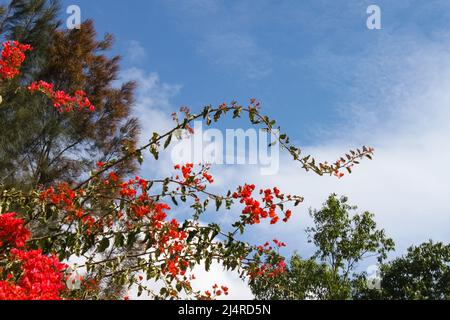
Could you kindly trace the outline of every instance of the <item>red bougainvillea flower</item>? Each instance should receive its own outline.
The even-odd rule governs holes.
[[[53,106],[60,112],[69,112],[74,110],[76,107],[79,111],[83,109],[89,109],[89,111],[94,111],[95,108],[87,97],[85,92],[81,90],[77,90],[74,94],[74,97],[68,94],[61,90],[54,90],[54,85],[41,80],[41,81],[32,83],[28,87],[29,92],[40,92],[47,96],[53,102]]]
[[[102,228],[101,221],[97,221],[89,212],[79,207],[75,200],[80,197],[84,195],[85,191],[81,189],[76,191],[72,190],[67,183],[61,183],[56,187],[50,187],[40,192],[40,200],[44,203],[51,204],[56,206],[60,209],[66,211],[67,213],[66,221],[71,221],[74,219],[78,219],[86,227],[85,234],[91,234],[95,225],[100,229]]]
[[[0,216],[0,248],[6,245],[17,248],[24,248],[25,244],[30,238],[31,234],[24,226],[24,220],[16,218],[16,213],[7,213]]]
[[[286,272],[286,267],[285,258],[281,256],[278,252],[279,249],[285,247],[286,244],[275,239],[273,241],[276,246],[276,250],[274,250],[268,241],[263,245],[256,247],[257,253],[254,258],[254,261],[249,264],[248,274],[251,279],[262,277],[274,278]],[[266,258],[264,262],[262,259],[262,256]]]
[[[212,300],[217,298],[223,295],[228,296],[229,292],[229,291],[228,287],[224,286],[222,286],[218,287],[220,286],[216,284],[212,287],[212,291],[210,290],[205,290],[203,294],[201,293],[197,294],[197,296],[196,296],[198,300]]]
[[[212,175],[209,175],[210,165],[202,165],[199,172],[194,172],[194,164],[188,163],[184,165],[177,164],[173,169],[181,171],[181,176],[176,174],[175,180],[186,186],[192,187],[200,191],[206,189],[206,185],[214,183],[214,179]]]
[[[262,190],[260,190],[260,194],[262,197],[261,201],[256,200],[253,196],[256,186],[254,185],[245,184],[244,186],[238,188],[238,190],[231,196],[235,199],[239,200],[245,207],[242,212],[246,218],[246,222],[250,224],[259,224],[262,219],[270,219],[270,224],[274,225],[278,223],[280,219],[279,215],[276,211],[277,207],[275,200],[283,202],[285,198],[291,199],[290,195],[286,196],[280,192],[278,188]],[[284,217],[283,222],[288,222],[292,215],[291,209],[284,212]]]
[[[5,279],[0,279],[0,300],[57,300],[61,299],[61,294],[66,288],[64,281],[64,273],[67,268],[67,265],[60,263],[56,257],[43,255],[41,250],[26,251],[24,248],[31,235],[30,231],[26,229],[23,219],[16,218],[16,213],[7,213],[0,216],[0,252],[6,259],[9,265],[14,267],[9,270],[1,270],[7,275]]]
[[[60,263],[56,257],[43,255],[41,250],[27,251],[23,251],[16,249],[11,249],[11,256],[15,262],[19,262],[21,266],[21,271],[16,282],[14,282],[14,274],[9,274],[6,281],[0,281],[0,300],[60,300],[61,293],[66,289],[64,282],[64,272],[67,268],[67,265]]]
[[[3,49],[1,53],[0,68],[0,77],[3,79],[12,79],[20,73],[20,68],[25,59],[25,52],[33,49],[30,45],[21,44],[16,41],[9,41],[3,43]]]

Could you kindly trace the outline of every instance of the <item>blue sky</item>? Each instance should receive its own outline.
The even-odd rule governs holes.
[[[383,31],[371,31],[366,28],[366,9],[371,1],[282,1],[278,3],[263,0],[253,1],[216,1],[196,0],[192,1],[156,0],[109,1],[105,0],[89,1],[71,1],[66,4],[77,4],[81,7],[83,19],[93,18],[100,35],[108,31],[116,36],[115,51],[124,57],[123,67],[138,67],[149,72],[157,72],[163,82],[174,85],[179,84],[183,88],[172,100],[173,105],[188,105],[193,107],[236,99],[244,102],[250,97],[256,97],[262,101],[268,113],[275,115],[281,124],[303,144],[312,143],[345,120],[338,108],[349,99],[349,87],[360,86],[367,91],[371,90],[354,75],[354,63],[380,48],[386,42],[393,41],[394,35],[433,38],[436,32],[444,31],[448,15],[444,1],[377,1],[378,5],[382,7]]]
[[[376,146],[377,152],[374,162],[364,162],[352,176],[340,181],[306,175],[285,158],[279,175],[269,178],[261,177],[255,168],[247,168],[245,177],[240,168],[216,168],[227,184],[236,185],[246,180],[284,186],[291,192],[306,195],[305,206],[291,225],[271,229],[261,226],[250,238],[257,241],[263,236],[269,239],[281,233],[292,249],[307,256],[313,250],[297,234],[308,225],[307,206],[318,207],[330,192],[349,195],[351,202],[377,214],[377,220],[397,242],[398,253],[402,253],[410,245],[429,240],[450,241],[450,206],[447,199],[450,194],[448,164],[450,157],[448,147],[450,112],[450,2],[401,0],[391,1],[335,0],[285,1],[143,0],[117,1],[79,1],[69,0],[62,5],[76,4],[81,7],[82,19],[93,18],[99,35],[110,32],[117,38],[113,52],[123,56],[123,79],[137,79],[141,86],[137,110],[145,131],[164,128],[169,114],[185,104],[195,110],[204,105],[236,100],[244,103],[254,97],[262,101],[264,112],[276,119],[295,141],[320,157],[331,160],[350,149],[364,144]],[[367,6],[375,3],[381,8],[382,30],[367,30]],[[154,166],[143,167],[146,174],[155,173]],[[222,127],[235,126],[229,122],[225,122]]]
[[[316,126],[327,127],[334,126],[339,115],[336,111],[337,104],[345,98],[346,92],[342,87],[351,86],[355,79],[344,74],[342,82],[331,88],[328,82],[332,80],[323,67],[335,63],[333,55],[359,57],[382,41],[383,32],[372,32],[365,28],[367,1],[285,1],[278,4],[268,1],[148,1],[144,0],[118,1],[97,0],[93,1],[67,1],[66,4],[77,4],[81,7],[83,19],[93,18],[100,35],[108,31],[116,36],[115,50],[124,57],[123,67],[137,67],[158,73],[163,82],[180,85],[184,88],[172,99],[174,105],[188,105],[193,107],[235,99],[246,101],[250,97],[257,97],[264,102],[266,110],[277,116],[281,124],[303,141],[308,143],[321,136],[315,130]],[[403,13],[400,6],[390,6],[386,19]]]

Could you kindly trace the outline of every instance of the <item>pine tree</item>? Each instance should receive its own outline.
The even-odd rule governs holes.
[[[135,83],[129,82],[117,85],[120,58],[107,55],[113,43],[113,37],[108,34],[99,41],[92,21],[85,21],[80,29],[68,30],[61,28],[62,22],[58,19],[59,2],[44,0],[13,0],[8,6],[0,7],[0,29],[2,40],[17,40],[33,47],[21,69],[21,75],[13,80],[0,82],[0,91],[3,101],[0,105],[0,184],[5,188],[15,187],[24,190],[30,190],[40,186],[54,185],[61,181],[75,183],[95,167],[97,161],[106,162],[114,158],[118,158],[136,146],[139,129],[138,120],[131,115],[134,98]],[[75,114],[66,113],[62,114],[52,107],[50,101],[41,95],[33,95],[19,88],[39,79],[54,84],[55,88],[71,93],[80,89],[86,92],[90,100],[95,105],[95,111]],[[124,161],[118,169],[118,176],[130,174],[137,169],[136,160]],[[111,298],[120,296],[123,288],[110,286],[102,295]],[[46,231],[35,227],[33,232],[38,235]]]
[[[108,161],[135,147],[139,131],[138,120],[131,116],[135,84],[131,81],[118,86],[113,86],[119,74],[119,57],[108,57],[107,52],[112,46],[113,38],[108,33],[103,39],[98,40],[92,20],[82,23],[81,29],[67,30],[60,28],[61,23],[58,19],[59,2],[55,1],[39,0],[14,0],[0,12],[0,30],[4,39],[13,39],[33,46],[33,52],[29,55],[22,69],[22,77],[1,84],[0,91],[4,101],[0,106],[0,122],[2,129],[0,136],[0,184],[27,189],[41,185],[45,186],[61,181],[73,182],[82,178],[82,174],[95,167],[96,161]],[[70,92],[80,89],[85,91],[95,106],[95,112],[81,115],[62,114],[52,107],[47,98],[39,96],[34,96],[23,90],[17,92],[19,85],[38,80],[43,80],[54,84],[55,88]],[[119,173],[124,176],[136,170],[135,160],[123,163]]]

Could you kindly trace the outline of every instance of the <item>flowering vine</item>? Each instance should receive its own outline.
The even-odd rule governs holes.
[[[139,176],[123,178],[115,169],[126,160],[134,157],[140,162],[144,160],[143,151],[149,151],[157,161],[162,148],[167,148],[174,137],[181,136],[180,132],[194,133],[191,123],[202,118],[208,126],[228,114],[237,119],[246,113],[251,124],[261,127],[272,134],[277,142],[304,169],[322,175],[334,175],[340,178],[364,157],[370,158],[374,150],[366,147],[353,151],[331,164],[318,162],[291,144],[288,135],[280,134],[275,121],[260,113],[261,104],[253,98],[246,107],[235,102],[205,107],[199,114],[195,114],[185,107],[173,115],[174,128],[163,134],[154,133],[149,142],[140,148],[130,150],[121,158],[97,162],[97,166],[76,185],[64,182],[29,192],[5,189],[0,185],[0,273],[0,299],[94,299],[105,298],[102,293],[111,283],[129,289],[136,287],[139,295],[145,292],[151,297],[161,299],[176,299],[184,296],[200,299],[212,299],[230,294],[227,287],[216,285],[206,292],[192,290],[193,268],[202,264],[208,271],[213,262],[218,262],[226,269],[239,271],[243,278],[274,277],[285,272],[286,264],[279,251],[286,244],[274,239],[275,249],[268,243],[262,246],[255,246],[238,239],[247,229],[261,223],[272,225],[289,222],[295,207],[304,202],[301,196],[282,193],[278,187],[262,189],[248,183],[224,194],[215,194],[208,189],[215,181],[209,165],[188,163],[176,165],[172,176],[148,179]],[[72,95],[55,89],[53,84],[38,80],[27,86],[29,92],[42,94],[52,101],[54,108],[60,112],[96,110],[83,90],[78,90]],[[16,42],[7,42],[3,46],[0,74],[3,80],[10,79],[19,74],[26,52],[33,48]],[[238,212],[239,218],[229,224],[203,223],[202,216],[215,212]],[[70,261],[73,257],[83,262],[70,268],[74,270],[83,270],[83,275],[74,275],[62,261]],[[162,287],[158,292],[148,286],[149,281],[162,282]]]

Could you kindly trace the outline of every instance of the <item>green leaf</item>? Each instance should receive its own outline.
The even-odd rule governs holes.
[[[118,247],[123,247],[124,241],[124,237],[122,233],[117,233],[115,236],[114,245]]]
[[[136,234],[135,232],[131,232],[128,236],[127,241],[127,246],[128,248],[132,248],[133,245],[136,241]]]
[[[136,158],[140,165],[142,165],[144,161],[144,158],[141,152],[139,151],[137,152],[136,153]]]
[[[170,134],[165,142],[164,147],[164,149],[168,149],[167,148],[170,144],[172,140],[172,134]]]
[[[150,141],[154,143],[155,142],[156,142],[159,137],[159,134],[155,132],[154,132]]]
[[[159,153],[155,144],[151,145],[150,149],[150,153],[154,156],[155,160],[158,160],[159,158]]]
[[[98,251],[100,253],[104,252],[109,246],[110,244],[110,242],[108,238],[103,238],[100,242],[98,246],[97,252]]]
[[[208,272],[210,271],[211,263],[212,265],[212,260],[211,256],[208,256],[205,261],[205,271]]]
[[[196,230],[189,232],[189,234],[186,240],[188,244],[189,243],[190,243],[197,234],[199,232]]]
[[[220,207],[222,206],[223,200],[219,198],[216,198],[216,211],[219,211]]]
[[[211,106],[206,106],[203,110],[203,111],[202,115],[204,119],[207,117],[211,109]]]

